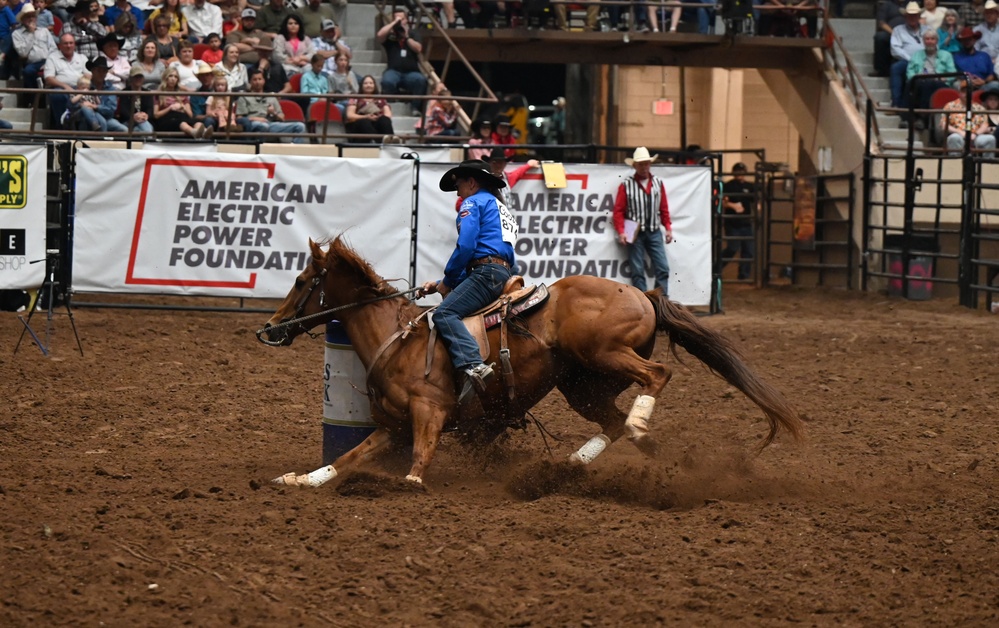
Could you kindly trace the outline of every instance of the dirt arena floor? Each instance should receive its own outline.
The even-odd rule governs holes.
[[[523,626],[732,625],[995,626],[999,621],[999,522],[998,317],[943,301],[908,302],[879,295],[782,289],[728,291],[725,314],[701,320],[735,339],[754,368],[791,397],[807,419],[808,442],[799,446],[783,438],[757,457],[753,448],[766,430],[759,410],[688,356],[686,367],[668,359],[676,374],[656,406],[651,429],[664,445],[662,458],[649,462],[628,442],[617,442],[589,468],[576,473],[560,462],[596,432],[554,392],[535,411],[554,436],[551,459],[536,428],[517,433],[491,455],[466,450],[446,437],[422,490],[400,480],[407,467],[395,460],[313,491],[275,487],[267,480],[289,471],[304,472],[320,466],[322,341],[304,338],[288,349],[257,344],[253,333],[267,317],[257,314],[74,309],[85,356],[77,354],[68,319],[56,318],[50,360],[29,344],[11,356],[21,326],[12,312],[0,315],[0,370],[4,405],[0,424],[0,626]]]

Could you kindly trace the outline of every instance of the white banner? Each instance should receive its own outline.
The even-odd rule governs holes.
[[[412,193],[415,161],[226,154],[168,153],[152,154],[148,151],[81,149],[77,154],[77,199],[74,248],[74,290],[100,292],[137,292],[248,297],[283,297],[308,261],[307,241],[340,234],[386,278],[409,278]]]
[[[44,146],[21,146],[3,143],[0,147],[0,289],[28,289],[40,287],[44,280],[46,268],[46,199],[47,193],[46,150]]]
[[[565,276],[583,274],[599,276],[629,283],[632,272],[625,247],[617,243],[612,216],[618,185],[634,171],[625,165],[565,164],[567,188],[547,190],[540,170],[532,170],[512,187],[513,211],[520,225],[516,254],[519,274],[523,274],[527,283],[551,283]],[[670,269],[669,298],[686,305],[709,306],[711,291],[711,169],[703,166],[654,166],[653,173],[664,181],[675,240],[666,246]],[[423,164],[420,168],[420,196],[416,271],[418,282],[441,278],[443,268],[455,245],[455,194],[441,192],[438,186],[440,177],[455,164]],[[654,286],[650,271],[647,275],[647,286]]]

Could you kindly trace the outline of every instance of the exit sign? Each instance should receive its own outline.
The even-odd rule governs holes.
[[[674,111],[674,105],[672,101],[664,99],[659,100],[654,100],[652,104],[652,111],[653,115],[673,115]]]

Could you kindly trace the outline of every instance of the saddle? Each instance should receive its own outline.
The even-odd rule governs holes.
[[[525,286],[523,277],[515,274],[506,282],[502,295],[492,303],[463,319],[464,324],[479,346],[482,359],[486,360],[490,353],[490,346],[487,334],[488,330],[500,325],[500,347],[499,354],[502,367],[503,379],[506,386],[508,395],[511,400],[515,397],[515,389],[512,365],[507,341],[508,335],[507,322],[509,318],[522,314],[545,303],[550,295],[545,284]],[[432,365],[433,347],[436,341],[436,329],[431,333],[425,373],[429,375]]]

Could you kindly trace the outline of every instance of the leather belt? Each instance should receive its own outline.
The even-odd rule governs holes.
[[[476,267],[487,264],[497,264],[510,269],[510,264],[503,258],[496,256],[486,256],[474,260],[469,263],[468,268],[470,270]]]

